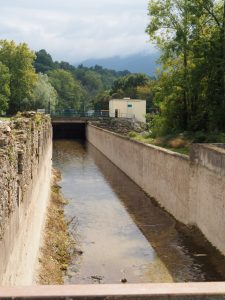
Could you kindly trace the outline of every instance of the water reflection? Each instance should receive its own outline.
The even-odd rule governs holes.
[[[68,220],[76,216],[76,226],[75,231],[78,245],[84,254],[76,256],[70,267],[66,279],[66,283],[91,283],[95,282],[108,283],[118,283],[122,278],[126,278],[129,282],[156,282],[189,281],[222,280],[222,276],[212,264],[208,265],[208,257],[197,258],[193,255],[201,250],[197,247],[189,246],[190,240],[181,230],[177,230],[177,222],[151,201],[147,195],[123,173],[91,145],[76,141],[59,140],[54,142],[54,165],[60,169],[62,174],[62,192],[69,201],[66,212]]]

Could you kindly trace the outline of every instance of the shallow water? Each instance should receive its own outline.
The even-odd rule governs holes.
[[[81,141],[61,140],[54,141],[53,164],[61,171],[62,177],[61,185],[63,196],[70,201],[65,209],[66,217],[70,222],[70,229],[76,239],[78,249],[82,252],[76,254],[65,277],[65,284],[88,283],[119,283],[124,277],[129,283],[148,282],[197,281],[224,280],[225,260],[216,253],[211,259],[213,249],[209,248],[207,243],[190,230],[180,227],[178,223],[163,210],[156,205],[143,191],[96,149],[89,144]]]

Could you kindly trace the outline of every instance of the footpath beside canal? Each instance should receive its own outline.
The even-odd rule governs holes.
[[[99,150],[137,184],[149,195],[153,198],[179,221],[187,225],[196,225],[209,241],[225,255],[225,243],[224,239],[225,233],[225,153],[224,145],[218,144],[214,145],[210,144],[196,144],[192,146],[190,157],[167,150],[156,146],[150,145],[135,141],[120,135],[89,124],[87,127],[87,140]]]

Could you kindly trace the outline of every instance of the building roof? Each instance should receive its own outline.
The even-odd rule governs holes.
[[[136,102],[145,101],[146,103],[146,100],[140,99],[136,99],[124,98],[122,99],[112,99],[109,101],[123,101],[132,102]]]

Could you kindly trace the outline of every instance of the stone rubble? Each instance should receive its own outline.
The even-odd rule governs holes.
[[[117,118],[116,118],[104,119],[104,118],[97,121],[93,121],[89,122],[91,124],[98,127],[117,133],[124,135],[128,135],[130,133],[128,132],[134,131],[138,133],[140,133],[146,130],[146,124],[144,123],[139,122],[133,119]]]

